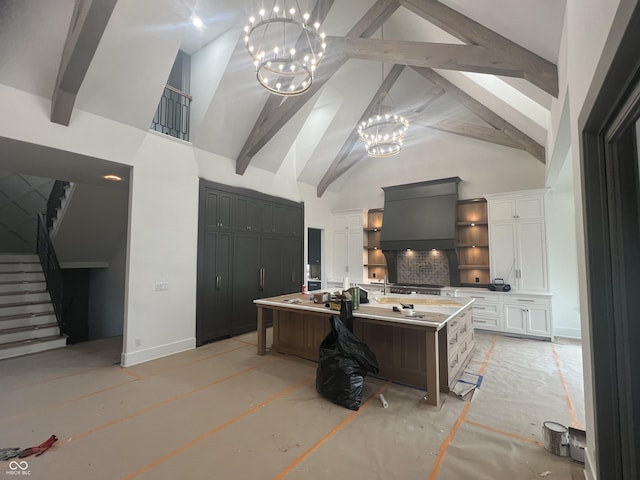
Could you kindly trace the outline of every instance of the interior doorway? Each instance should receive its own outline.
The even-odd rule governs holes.
[[[640,28],[640,6],[636,5],[616,53],[592,107],[580,121],[583,151],[582,160],[586,255],[588,271],[589,318],[595,415],[597,474],[600,479],[632,480],[640,477],[640,349],[636,348],[640,340],[640,305],[636,299],[640,286],[640,167],[639,163],[640,73],[640,58],[637,53]]]
[[[323,232],[321,229],[313,228],[308,228],[307,231],[308,244],[307,267],[307,286],[308,290],[318,290],[322,288],[323,277],[322,266],[322,243]]]

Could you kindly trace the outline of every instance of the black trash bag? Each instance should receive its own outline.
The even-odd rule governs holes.
[[[364,378],[368,372],[377,373],[379,369],[375,355],[368,346],[347,329],[338,316],[332,315],[331,320],[332,330],[322,342],[320,346],[316,380],[316,390],[323,396],[334,403],[356,411],[360,408],[364,383]]]
[[[345,326],[347,327],[350,332],[353,332],[353,305],[352,301],[342,299],[340,307],[340,319]]]

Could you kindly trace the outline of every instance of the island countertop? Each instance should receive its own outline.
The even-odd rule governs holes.
[[[460,297],[443,297],[436,295],[410,294],[393,294],[385,295],[379,294],[369,298],[368,304],[360,304],[359,309],[353,311],[353,317],[358,318],[363,318],[401,324],[432,327],[439,330],[449,321],[471,305],[475,300],[474,298]],[[315,303],[310,299],[310,295],[296,293],[261,299],[253,300],[256,305],[279,307],[284,307],[292,309],[321,313],[340,314],[336,310],[331,310],[322,303]],[[401,309],[401,304],[413,304],[414,315],[409,316],[393,311],[393,305]]]

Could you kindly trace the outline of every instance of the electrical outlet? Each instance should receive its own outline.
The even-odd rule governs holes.
[[[142,344],[142,339],[138,337],[136,338],[135,339],[135,346],[141,346]]]
[[[169,286],[168,282],[156,282],[155,285],[155,291],[167,291],[169,288]]]

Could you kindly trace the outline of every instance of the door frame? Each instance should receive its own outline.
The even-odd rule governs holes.
[[[637,47],[640,42],[640,6],[636,2],[610,66],[599,65],[600,72],[607,71],[590,109],[587,105],[579,120],[581,136],[581,163],[590,340],[593,392],[597,473],[598,478],[610,480],[630,480],[640,478],[640,411],[636,411],[640,401],[640,306],[636,298],[640,289],[640,192],[636,123],[640,117],[640,58]]]

